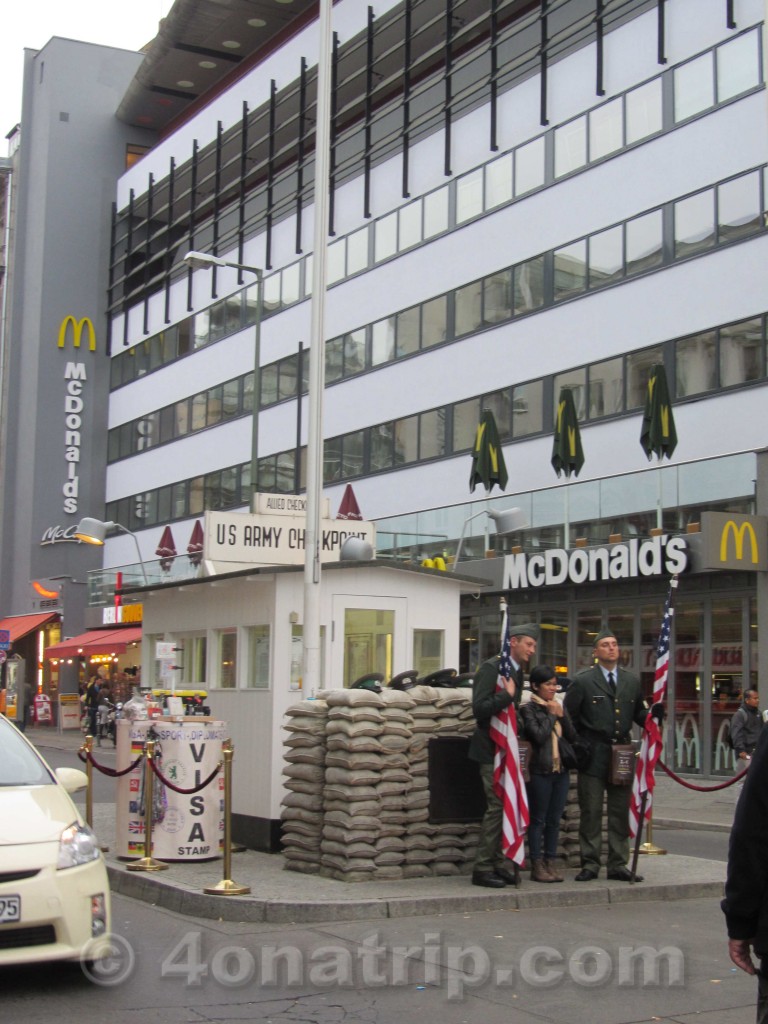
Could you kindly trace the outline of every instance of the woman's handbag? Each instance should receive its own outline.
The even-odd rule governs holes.
[[[590,742],[585,738],[577,735],[575,739],[571,742],[563,736],[559,737],[558,744],[561,763],[566,770],[584,770],[589,763],[592,751]]]

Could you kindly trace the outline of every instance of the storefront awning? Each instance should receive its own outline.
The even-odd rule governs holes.
[[[0,619],[0,629],[9,631],[11,644],[58,617],[58,613],[51,612],[13,616]]]
[[[77,657],[81,655],[86,657],[103,654],[123,654],[130,644],[140,642],[142,634],[142,627],[127,627],[129,628],[102,630],[91,630],[72,638],[66,639],[47,648],[44,653],[45,659]]]

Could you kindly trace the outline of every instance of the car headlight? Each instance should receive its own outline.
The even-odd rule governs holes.
[[[63,831],[60,838],[57,866],[58,869],[65,869],[84,864],[98,859],[100,852],[96,836],[88,826],[74,823]]]

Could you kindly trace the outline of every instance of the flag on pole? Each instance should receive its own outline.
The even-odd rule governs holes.
[[[494,788],[503,805],[502,829],[502,851],[504,855],[520,866],[524,866],[524,836],[529,823],[529,813],[526,789],[520,766],[519,750],[517,738],[517,718],[514,703],[491,718],[489,734],[496,747],[494,763]],[[505,614],[504,638],[501,652],[497,682],[497,691],[504,689],[504,681],[513,675],[508,615]]]
[[[630,834],[634,839],[637,835],[641,824],[640,819],[643,795],[646,794],[645,811],[643,817],[645,821],[651,819],[652,797],[655,781],[654,771],[662,750],[663,740],[659,724],[649,710],[646,718],[640,750],[637,760],[630,804],[629,817]],[[677,577],[671,579],[658,641],[652,704],[662,703],[665,699],[669,670],[669,657],[671,626],[674,612],[673,597],[674,591],[678,584]]]

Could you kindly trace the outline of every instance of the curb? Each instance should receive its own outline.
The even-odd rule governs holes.
[[[394,897],[337,901],[274,900],[239,896],[214,896],[183,885],[166,883],[157,878],[128,872],[120,867],[107,864],[112,892],[131,897],[182,915],[232,922],[251,922],[281,924],[310,924],[335,921],[353,921],[474,912],[599,905],[621,905],[635,902],[681,900],[705,897],[722,898],[723,882],[713,881],[650,885],[603,884],[579,890],[516,891],[424,897]]]

